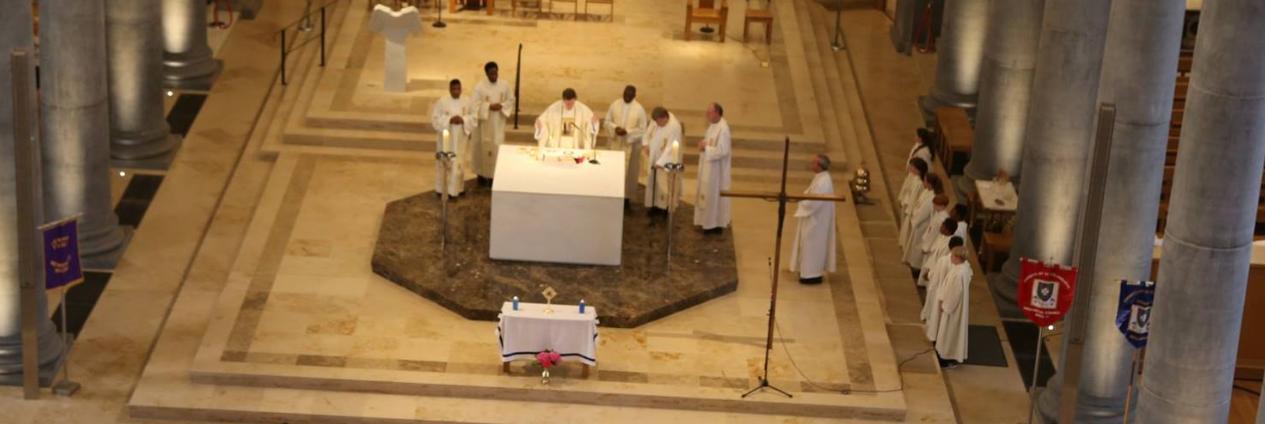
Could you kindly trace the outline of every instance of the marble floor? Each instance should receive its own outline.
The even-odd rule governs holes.
[[[728,42],[683,41],[679,3],[658,0],[621,5],[613,20],[526,19],[507,15],[445,14],[447,30],[426,29],[411,42],[409,92],[381,93],[381,40],[366,30],[364,2],[354,1],[332,14],[328,65],[317,67],[313,48],[294,56],[288,87],[275,84],[275,29],[297,18],[303,4],[273,2],[253,21],[241,21],[223,43],[224,69],[108,288],[80,336],[71,365],[85,389],[75,397],[20,401],[16,390],[0,389],[0,404],[18,423],[191,421],[302,422],[543,422],[581,416],[603,422],[1022,422],[1023,389],[1013,368],[938,370],[905,314],[918,295],[888,287],[888,251],[874,233],[894,224],[875,208],[847,203],[839,208],[840,269],[823,286],[782,285],[778,290],[780,323],[769,372],[774,384],[797,395],[789,401],[766,393],[746,402],[736,397],[760,375],[774,206],[755,200],[734,201],[734,234],[739,276],[738,291],[635,329],[601,329],[600,366],[588,379],[569,372],[546,390],[520,366],[500,376],[492,323],[466,320],[371,273],[368,262],[384,203],[425,190],[432,176],[427,108],[451,76],[473,81],[482,62],[494,57],[508,76],[519,39],[524,46],[523,118],[530,118],[565,86],[574,86],[599,114],[625,83],[635,83],[646,106],[662,104],[680,115],[694,138],[702,133],[702,111],[709,100],[724,103],[735,137],[734,181],[737,188],[771,188],[777,177],[782,137],[792,138],[792,162],[826,151],[839,163],[835,186],[842,188],[851,169],[907,147],[907,138],[897,136],[913,114],[911,94],[926,87],[928,73],[883,72],[909,65],[883,51],[886,22],[879,11],[848,11],[849,40],[865,44],[827,61],[825,10],[810,0],[777,3],[774,43],[738,43],[742,3],[733,5]],[[973,303],[972,323],[996,324],[995,312]],[[790,187],[802,187],[812,175],[793,168]],[[531,139],[523,130],[510,133],[511,143]],[[693,177],[688,175],[686,199],[692,197]],[[931,57],[911,59],[925,67]]]

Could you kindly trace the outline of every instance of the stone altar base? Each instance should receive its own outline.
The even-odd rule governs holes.
[[[693,206],[683,202],[673,216],[676,223],[670,273],[667,261],[667,217],[648,215],[648,209],[638,204],[624,210],[622,266],[581,265],[495,260],[488,258],[491,191],[468,180],[464,195],[449,204],[449,238],[447,248],[441,250],[441,200],[432,190],[388,203],[372,257],[373,272],[471,320],[496,320],[502,304],[517,295],[523,302],[546,302],[540,292],[550,285],[560,294],[553,300],[560,304],[577,304],[581,299],[598,308],[602,327],[633,328],[736,290],[738,280],[732,232],[705,236],[692,225]],[[638,199],[646,187],[639,186]]]

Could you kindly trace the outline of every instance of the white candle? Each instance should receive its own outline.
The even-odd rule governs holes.
[[[443,152],[450,152],[452,151],[450,138],[450,134],[448,129],[444,129],[442,133],[442,143],[441,148]]]
[[[681,154],[679,144],[679,140],[674,140],[672,144],[672,151],[671,149],[672,154],[673,162],[677,164],[683,163],[682,162]]]

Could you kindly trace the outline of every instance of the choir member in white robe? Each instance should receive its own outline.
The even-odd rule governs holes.
[[[915,235],[914,240],[917,247],[923,250],[924,254],[931,248],[931,243],[940,232],[940,224],[945,218],[949,217],[948,202],[947,196],[938,194],[932,197],[932,210],[930,220],[923,233]]]
[[[803,200],[799,202],[794,215],[797,219],[797,229],[790,262],[790,271],[799,273],[799,282],[805,284],[817,284],[823,282],[823,273],[836,271],[835,207],[834,202],[828,201]],[[830,160],[826,155],[819,155],[810,163],[810,168],[815,174],[811,183],[804,193],[816,195],[833,195],[833,183],[829,174]]]
[[[908,160],[907,173],[900,191],[898,194],[898,200],[900,208],[899,235],[898,242],[902,249],[905,247],[905,240],[908,236],[909,228],[905,225],[909,217],[913,212],[914,206],[924,187],[923,181],[928,171],[928,163],[918,158]]]
[[[431,124],[437,132],[436,151],[444,151],[444,130],[448,130],[451,148],[456,155],[450,165],[448,183],[448,192],[450,196],[458,196],[463,192],[464,186],[466,156],[470,154],[469,138],[477,123],[477,110],[470,97],[462,96],[462,87],[459,79],[450,81],[449,96],[443,96],[436,101],[432,109]],[[442,192],[444,186],[443,165],[437,161],[436,168],[435,189],[437,194]]]
[[[943,193],[943,185],[939,177],[934,174],[928,174],[924,182],[924,189],[919,198],[912,213],[906,223],[909,229],[905,240],[903,261],[911,268],[911,275],[915,282],[920,272],[923,252],[919,245],[920,237],[926,230],[926,226],[929,224],[933,209],[932,201],[935,195]]]
[[[629,84],[625,89],[622,98],[613,101],[607,111],[602,124],[608,133],[610,149],[625,152],[625,190],[626,204],[632,201],[635,195],[641,170],[641,152],[642,136],[647,124],[646,112],[640,103],[636,101],[636,88]]]
[[[723,115],[723,107],[717,103],[712,103],[706,111],[706,116],[710,124],[699,144],[699,161],[694,219],[694,225],[701,227],[705,234],[719,234],[729,225],[731,218],[730,199],[720,195],[720,191],[730,189],[731,181],[731,142],[730,129]]]
[[[558,148],[590,150],[595,147],[594,143],[600,127],[600,123],[589,107],[577,99],[576,91],[568,87],[562,94],[562,99],[553,103],[536,119],[534,137],[540,148]]]
[[[906,161],[916,158],[922,159],[928,165],[932,163],[931,147],[931,143],[934,136],[930,131],[924,128],[920,128],[916,131],[917,137],[911,148]]]
[[[939,320],[939,315],[932,316],[937,305],[933,300],[937,294],[945,275],[951,265],[952,265],[949,253],[934,259],[934,264],[929,270],[927,274],[927,283],[923,306],[920,315],[920,320],[927,321],[932,319]],[[963,239],[955,236],[948,239],[945,252],[950,252],[955,248],[963,245]],[[930,341],[934,341],[935,334],[931,334],[925,330],[926,335]]]
[[[942,366],[952,367],[965,360],[968,352],[969,312],[969,292],[973,271],[967,259],[967,250],[961,246],[953,250],[950,257],[951,265],[945,275],[937,294],[938,312],[939,316],[936,325],[935,349],[942,362]]]
[[[513,91],[510,85],[499,80],[499,66],[494,62],[488,62],[484,67],[487,79],[476,86],[474,92],[474,100],[478,109],[478,125],[473,132],[472,143],[472,165],[481,185],[490,186],[494,175],[499,148],[504,142],[506,122],[511,115],[514,101]]]
[[[958,222],[957,230],[953,234],[960,237],[966,240],[970,239],[969,224],[969,209],[965,204],[957,203],[948,209],[949,216]]]
[[[928,279],[926,277],[930,269],[936,262],[940,258],[947,256],[949,251],[947,243],[950,238],[956,237],[955,232],[959,225],[957,221],[951,217],[946,217],[938,220],[933,220],[931,225],[928,226],[929,229],[933,227],[937,230],[936,234],[931,239],[924,247],[924,258],[919,277],[917,282],[919,286],[926,286]],[[941,223],[935,226],[936,221]]]
[[[674,115],[662,107],[655,107],[651,114],[652,121],[644,131],[642,152],[646,155],[647,180],[644,203],[652,214],[666,212],[669,204],[669,174],[661,167],[667,163],[674,163],[671,146],[674,141],[679,142],[683,136],[681,124]],[[676,193],[679,200],[683,189],[683,179],[678,176]]]

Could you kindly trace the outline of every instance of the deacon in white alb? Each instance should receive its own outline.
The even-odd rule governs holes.
[[[626,203],[631,201],[635,195],[640,171],[640,161],[642,136],[647,124],[646,112],[640,103],[636,101],[636,88],[629,84],[625,88],[622,98],[613,101],[608,109],[604,119],[604,126],[607,130],[610,142],[609,148],[613,150],[620,150],[625,152],[625,191]]]
[[[504,142],[506,121],[511,116],[514,99],[512,88],[499,80],[499,66],[494,62],[488,62],[484,67],[487,80],[481,82],[475,87],[474,100],[478,109],[478,117],[479,123],[473,134],[472,165],[478,176],[478,182],[482,185],[490,186],[494,175],[499,147]]]
[[[477,123],[477,109],[468,97],[462,97],[462,87],[459,80],[453,78],[449,85],[450,96],[443,96],[436,101],[433,107],[431,118],[432,125],[437,132],[437,144],[436,151],[451,151],[457,155],[452,161],[447,187],[450,196],[459,196],[463,191],[464,174],[465,170],[463,163],[470,153],[469,138]],[[437,160],[435,186],[436,193],[440,194],[443,189],[443,166]],[[446,129],[448,134],[447,141],[444,135]]]
[[[402,92],[406,90],[407,75],[406,44],[408,36],[421,30],[420,14],[416,7],[410,6],[395,11],[384,5],[379,4],[374,8],[370,24],[371,31],[381,33],[385,39],[384,46],[385,55],[384,60],[384,66],[385,74],[383,86],[386,91]]]
[[[823,282],[823,273],[836,271],[835,207],[832,201],[801,200],[794,215],[798,219],[796,236],[790,263],[791,271],[799,273],[799,282],[806,284],[817,284]],[[821,195],[833,195],[833,183],[828,172],[831,162],[827,156],[818,154],[809,167],[816,174],[804,194]]]
[[[594,148],[594,141],[599,129],[600,123],[589,107],[577,100],[576,91],[567,87],[562,94],[562,99],[553,103],[536,119],[534,136],[540,148],[551,148],[590,149]]]
[[[936,298],[938,318],[935,327],[935,348],[943,367],[955,366],[967,358],[968,347],[967,342],[969,327],[969,291],[973,271],[967,259],[967,250],[960,246],[952,249],[950,259],[951,263],[940,285]]]
[[[651,114],[652,121],[646,128],[644,132],[644,145],[642,150],[646,157],[646,166],[648,173],[645,195],[645,206],[650,209],[650,214],[658,214],[665,213],[669,204],[669,180],[668,173],[662,168],[663,164],[675,162],[672,149],[672,142],[679,142],[683,134],[682,126],[675,116],[661,106],[654,108]],[[683,178],[677,177],[677,192],[678,199],[682,192]]]
[[[720,196],[720,191],[730,189],[731,147],[730,129],[723,115],[723,107],[717,103],[712,103],[707,110],[706,117],[710,124],[699,144],[699,160],[697,198],[695,206],[694,225],[702,227],[704,234],[719,234],[730,222],[730,198]]]

